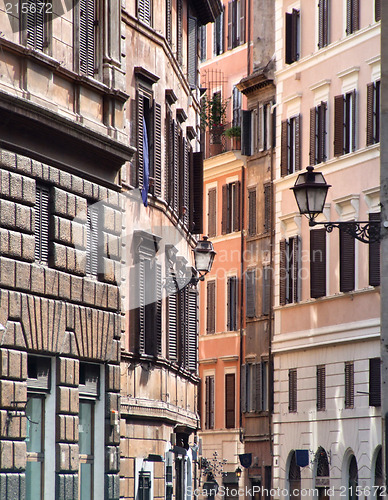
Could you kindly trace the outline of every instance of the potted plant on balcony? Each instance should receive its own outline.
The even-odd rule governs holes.
[[[222,136],[225,130],[226,116],[226,111],[230,98],[226,99],[227,100],[222,99],[220,92],[214,92],[210,100],[206,94],[203,95],[201,101],[201,125],[203,130],[209,129],[210,135],[211,154],[213,155],[221,153],[223,148],[222,140]]]
[[[231,139],[232,145],[232,149],[241,149],[241,126],[232,126],[224,131],[224,135],[230,139]]]

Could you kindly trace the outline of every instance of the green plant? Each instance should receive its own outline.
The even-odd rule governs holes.
[[[241,127],[239,126],[232,126],[224,131],[224,135],[230,138],[234,137],[236,138],[240,138],[241,136]]]
[[[225,124],[226,120],[226,111],[231,97],[225,100],[221,98],[221,92],[215,92],[210,99],[208,97],[206,93],[202,96],[201,101],[201,125],[203,129],[209,128],[211,130],[215,128],[219,127]]]

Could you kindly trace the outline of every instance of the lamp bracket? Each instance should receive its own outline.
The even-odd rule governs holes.
[[[313,227],[317,225],[323,225],[327,233],[331,233],[334,228],[338,228],[361,242],[368,244],[379,242],[381,238],[380,231],[380,222],[376,221],[371,222],[363,221],[332,222],[318,222],[314,219],[310,219],[309,222],[310,227]]]

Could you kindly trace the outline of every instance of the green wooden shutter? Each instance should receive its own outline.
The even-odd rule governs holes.
[[[295,117],[295,145],[294,143],[295,151],[295,165],[294,167],[295,171],[301,170],[301,116],[300,114]]]
[[[27,0],[26,7],[27,5],[26,22],[27,46],[33,49],[42,51],[47,44],[47,40],[45,39],[46,33],[46,28],[45,21],[47,21],[45,13],[46,9],[46,5],[42,5],[41,0]]]
[[[286,13],[285,16],[285,60],[286,64],[290,64],[294,62],[293,55],[293,46],[292,48],[293,40],[292,31],[293,25],[292,21],[293,17],[291,13]]]
[[[271,295],[272,285],[271,287],[272,279],[272,274],[271,267],[266,266],[263,267],[262,286],[262,315],[269,315],[271,306]]]
[[[181,180],[183,194],[182,197],[183,202],[182,213],[182,218],[185,226],[188,227],[189,225],[190,197],[190,164],[189,160],[190,156],[190,146],[189,142],[183,137],[183,177]]]
[[[375,21],[377,22],[381,20],[381,0],[375,0]]]
[[[248,190],[248,231],[249,235],[255,235],[257,226],[256,221],[256,188],[253,188]]]
[[[166,0],[166,39],[169,45],[171,45],[172,39],[172,0]]]
[[[252,366],[255,367],[255,385],[253,389],[255,391],[254,398],[254,404],[253,409],[257,412],[258,412],[262,411],[263,407],[263,396],[262,385],[263,381],[262,372],[262,363],[258,363]]]
[[[144,107],[144,103],[143,99],[145,95],[140,87],[137,91],[137,95],[136,99],[137,103],[137,182],[140,189],[143,185],[144,172],[143,171],[144,166],[143,153],[143,127]]]
[[[252,153],[252,130],[251,124],[252,118],[252,111],[248,110],[242,110],[241,131],[241,154],[243,155],[250,156]]]
[[[226,234],[230,232],[229,221],[228,199],[228,184],[227,186],[226,184],[222,186],[222,218],[221,222],[222,228],[222,234]]]
[[[138,266],[139,279],[138,280],[139,306],[139,330],[138,349],[140,354],[144,354],[146,347],[146,295],[146,261],[141,257]]]
[[[271,230],[271,212],[272,212],[271,208],[271,203],[272,195],[271,197],[272,188],[271,184],[267,184],[265,185],[264,186],[264,232],[267,232]]]
[[[182,48],[183,26],[183,0],[177,0],[177,44],[176,42],[177,50],[177,58],[179,65],[182,65]]]
[[[290,369],[288,375],[289,379],[288,402],[288,408],[289,412],[296,412],[297,410],[297,370],[295,369]]]
[[[316,161],[316,125],[317,125],[316,121],[317,109],[316,107],[310,109],[310,139],[309,160],[309,164],[314,166],[317,162]]]
[[[179,199],[179,188],[180,184],[179,173],[179,140],[178,125],[174,119],[172,123],[173,135],[173,143],[174,147],[173,154],[173,175],[172,182],[173,196],[173,200],[172,207],[178,215]]]
[[[232,25],[233,21],[233,2],[229,0],[228,5],[228,50],[232,49],[233,45],[233,38],[232,40],[233,34],[233,29]]]
[[[246,38],[245,35],[246,11],[245,13],[246,7],[245,0],[239,0],[240,8],[239,18],[238,21],[240,24],[240,38],[239,43],[240,45],[244,43]]]
[[[239,231],[240,229],[240,219],[241,205],[240,201],[241,195],[241,181],[236,181],[234,189],[235,189],[234,206],[234,213],[233,230],[235,231]]]
[[[241,412],[243,413],[247,412],[247,365],[242,363],[241,367],[240,378],[241,376],[240,383],[240,392],[241,408]]]
[[[301,285],[299,274],[300,263],[301,249],[301,240],[299,236],[295,236],[292,240],[293,240],[292,249],[293,253],[292,260],[293,260],[292,273],[293,288],[292,295],[292,302],[298,302],[300,293],[300,283]]]
[[[167,317],[168,321],[168,354],[170,361],[177,361],[178,347],[177,337],[178,333],[177,310],[177,294],[175,293],[168,296],[168,313]]]
[[[156,263],[155,275],[156,279],[156,305],[155,328],[155,355],[160,356],[162,353],[162,267],[160,263]]]
[[[321,411],[325,410],[326,404],[326,400],[325,395],[326,387],[325,366],[323,365],[319,365],[321,366],[317,366],[317,378],[316,376],[317,384],[317,411]]]
[[[87,210],[87,252],[86,267],[87,273],[93,276],[97,276],[98,272],[98,260],[99,254],[98,250],[99,236],[99,214],[97,206],[88,205]]]

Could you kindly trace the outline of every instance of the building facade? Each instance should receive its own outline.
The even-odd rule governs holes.
[[[279,1],[275,3],[276,94],[277,110],[275,202],[276,216],[275,293],[275,327],[272,351],[274,358],[274,487],[285,488],[292,498],[301,496],[301,488],[317,488],[315,495],[354,498],[358,495],[378,494],[377,488],[383,482],[382,469],[380,398],[380,349],[379,244],[367,245],[336,229],[327,234],[322,226],[311,227],[299,213],[291,190],[299,171],[310,165],[321,171],[330,186],[324,211],[317,221],[379,221],[379,182],[380,24],[380,2],[301,2]]]
[[[128,146],[125,133],[124,104],[128,97],[124,90],[124,68],[120,42],[120,8],[112,5],[109,17],[102,2],[78,2],[69,10],[60,2],[53,5],[31,1],[20,13],[16,3],[0,5],[0,64],[1,152],[0,156],[1,192],[0,320],[1,327],[1,371],[0,390],[1,424],[0,492],[3,499],[64,499],[119,498],[119,419],[121,311],[120,306],[120,248],[121,216],[120,173],[122,165],[132,157],[135,148]]]

